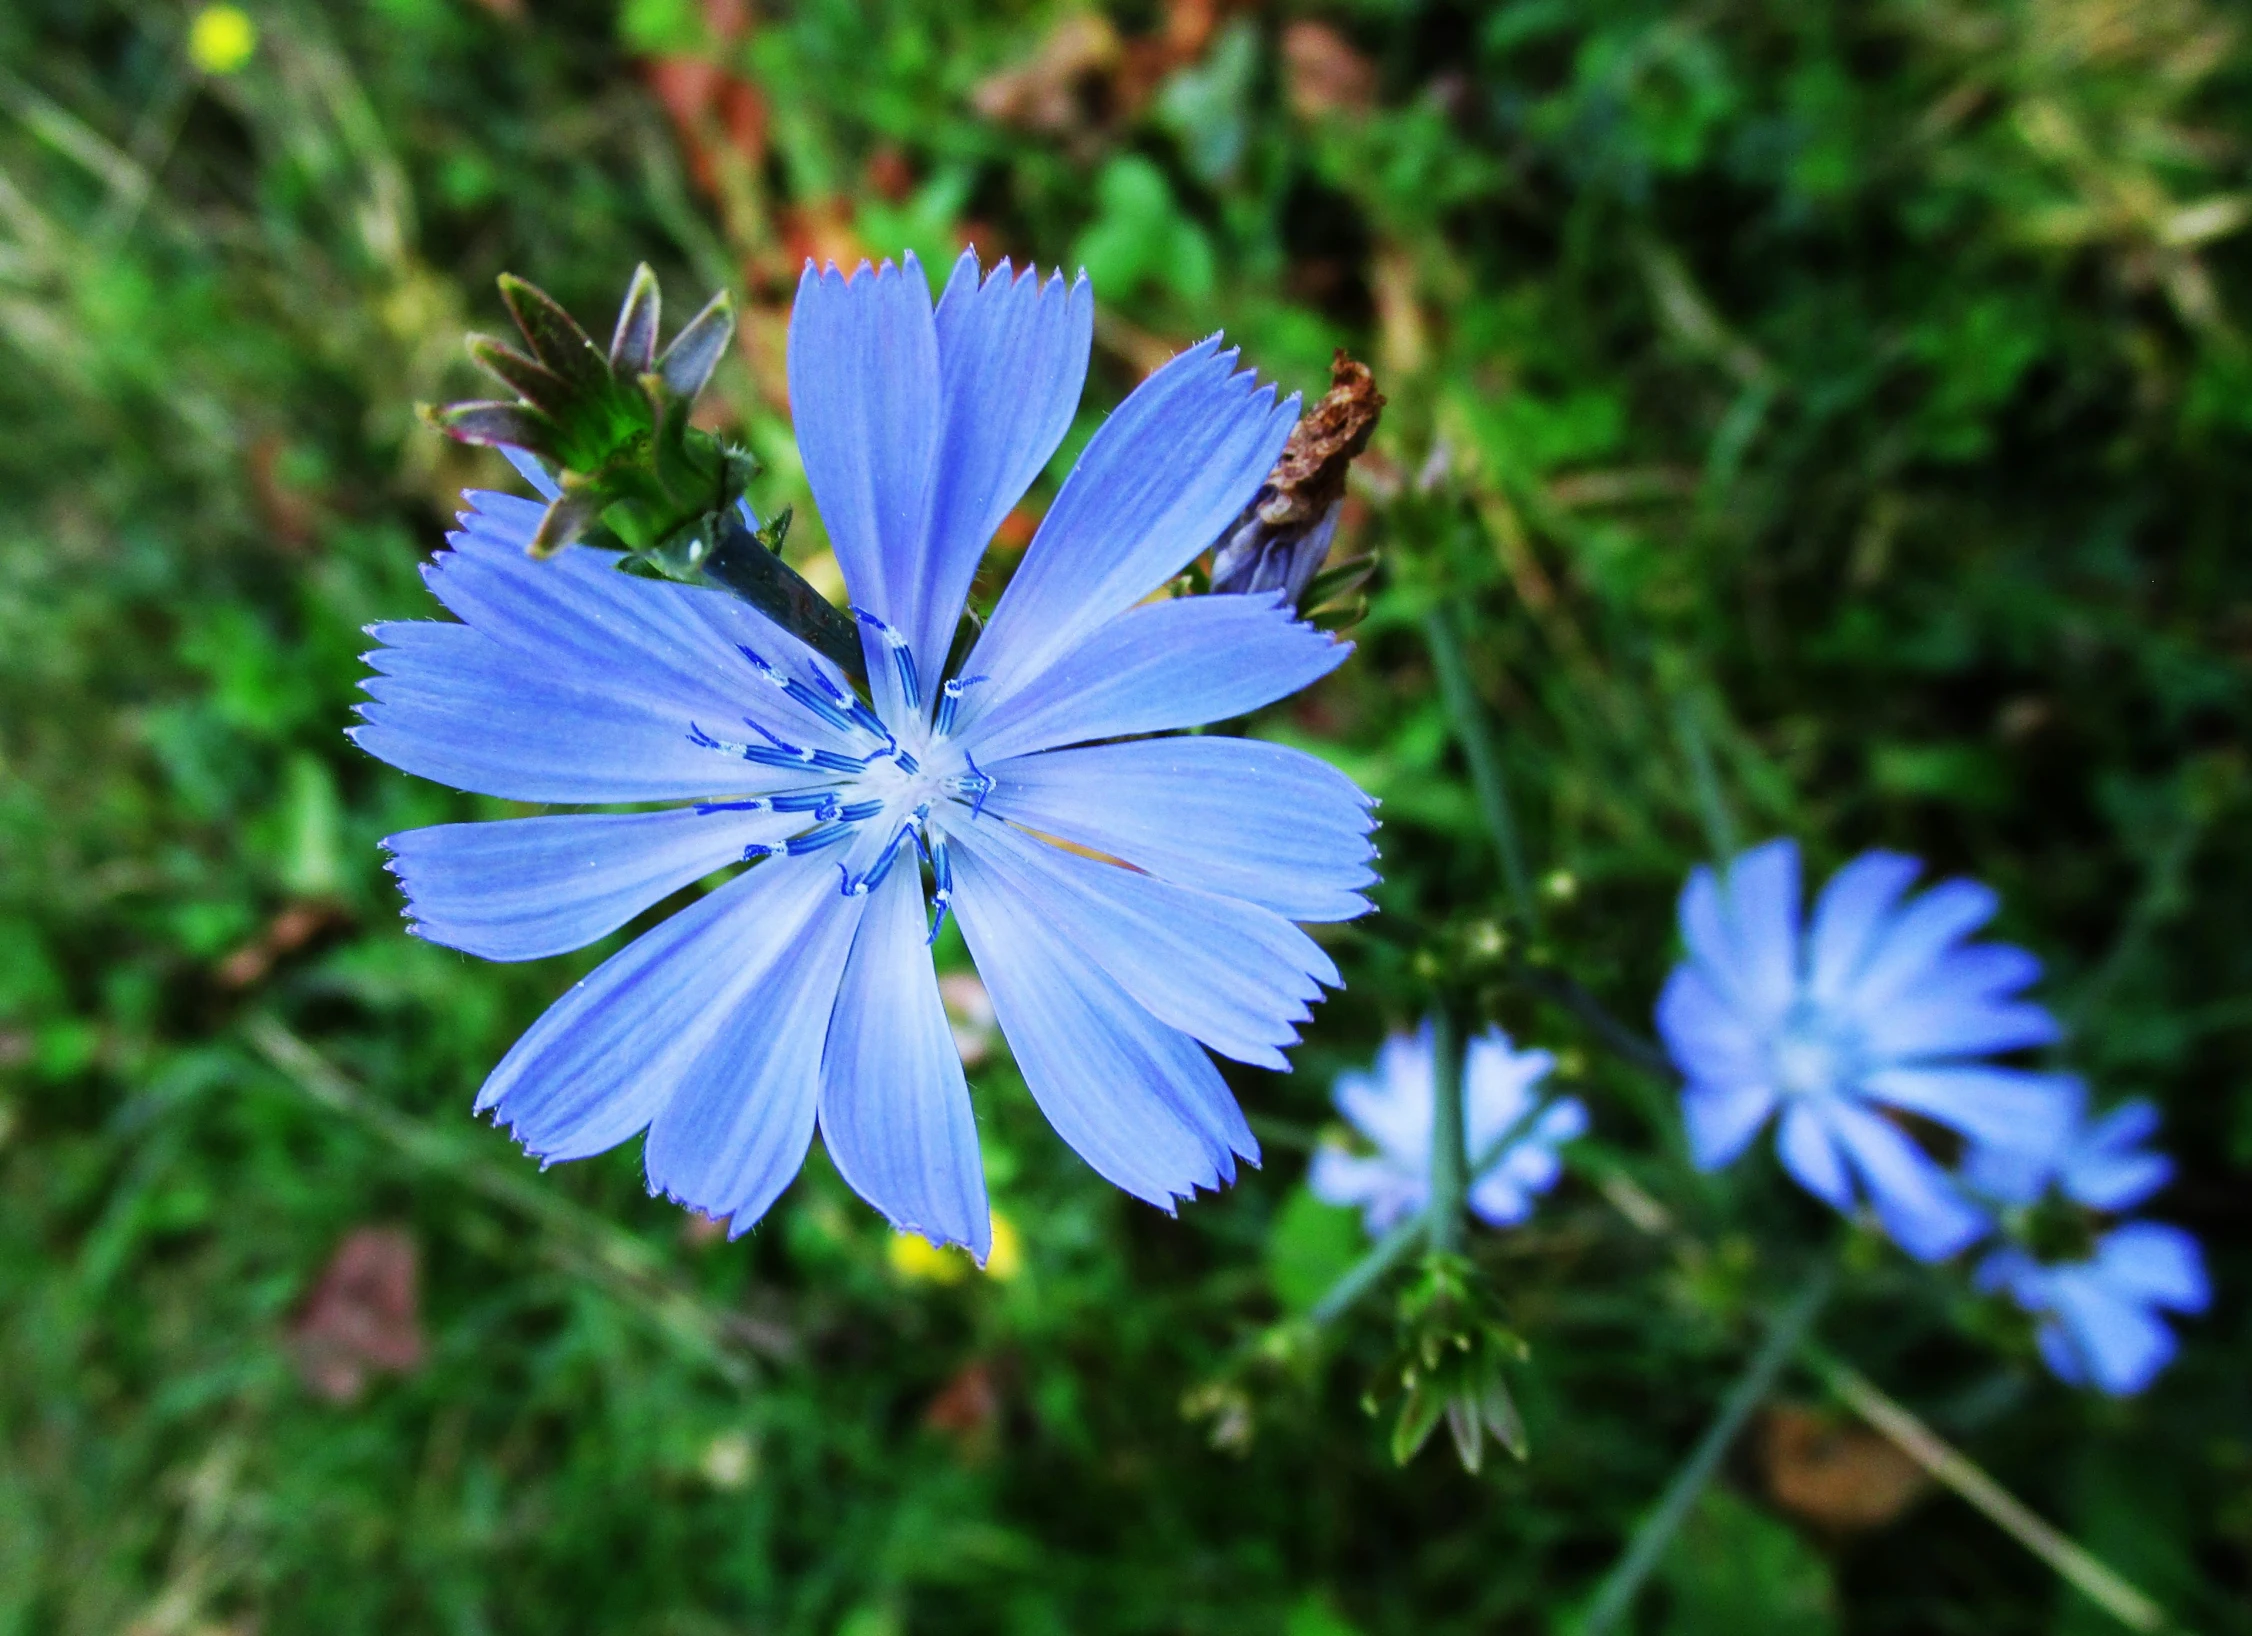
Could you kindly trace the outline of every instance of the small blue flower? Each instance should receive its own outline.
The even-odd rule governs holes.
[[[1998,907],[1992,891],[1968,880],[1949,880],[1903,902],[1920,864],[1884,851],[1863,854],[1831,878],[1802,933],[1798,851],[1784,839],[1751,850],[1732,862],[1725,888],[1706,867],[1694,871],[1679,901],[1680,928],[1690,957],[1675,969],[1658,1003],[1657,1023],[1685,1083],[1683,1108],[1693,1159],[1706,1170],[1732,1162],[1780,1108],[1778,1155],[1795,1180],[1844,1213],[1865,1196],[1887,1232],[1911,1255],[1934,1260],[1961,1250],[1989,1229],[1989,1219],[1883,1109],[1921,1117],[1990,1148],[2050,1152],[2071,1118],[2069,1081],[1986,1062],[1989,1055],[2052,1042],[2060,1031],[2046,1009],[2016,997],[2038,976],[2038,961],[2020,948],[1966,941]]]
[[[1983,1262],[1975,1279],[1982,1290],[2006,1292],[2020,1307],[2040,1320],[2036,1340],[2043,1359],[2059,1380],[2121,1397],[2141,1392],[2172,1359],[2179,1343],[2161,1313],[2197,1314],[2209,1306],[2210,1288],[2199,1244],[2188,1232],[2163,1224],[2134,1220],[2103,1233],[2086,1259],[2045,1263],[2015,1244],[1997,1251]]]
[[[1033,1096],[1059,1132],[1102,1176],[1158,1206],[1228,1181],[1257,1144],[1206,1050],[1276,1068],[1335,966],[1295,924],[1365,913],[1371,803],[1312,756],[1238,738],[1147,736],[1238,717],[1324,676],[1348,651],[1261,595],[1147,601],[1234,518],[1273,465],[1296,414],[1209,339],[1157,370],[1102,424],[1058,496],[965,663],[945,668],[987,540],[1044,467],[1075,417],[1093,319],[1089,286],[980,270],[965,253],[934,311],[920,267],[806,270],[791,321],[787,375],[803,463],[861,627],[872,694],[744,603],[710,591],[630,577],[587,548],[527,560],[540,504],[482,493],[425,577],[459,622],[382,624],[357,742],[393,766],[467,790],[538,804],[674,804],[667,809],[437,826],[388,839],[420,936],[491,959],[525,960],[584,946],[716,869],[752,865],[625,947],[560,999],[508,1053],[477,1099],[543,1160],[587,1157],[643,1131],[650,1188],[747,1231],[799,1171],[816,1125],[845,1179],[898,1227],[987,1253],[990,1228],[972,1109],[926,946],[949,911],[957,918]]]
[[[2177,1343],[2160,1312],[2202,1313],[2211,1294],[2197,1240],[2176,1227],[2131,1221],[2099,1235],[2088,1254],[2046,1261],[2022,1244],[2006,1244],[1985,1258],[1975,1279],[1980,1289],[2005,1293],[2041,1322],[2036,1339],[2043,1358],[2059,1379],[2121,1396],[2140,1392],[2171,1359]],[[2035,1240],[2067,1234],[2081,1239],[2089,1212],[2114,1213],[2138,1207],[2172,1178],[2172,1160],[2145,1147],[2160,1125],[2157,1109],[2145,1100],[2130,1100],[2099,1119],[2086,1119],[2086,1089],[2076,1081],[2070,1084],[2070,1120],[2044,1151],[1974,1145],[1964,1161],[1963,1178],[1974,1189],[2009,1209],[2011,1229]]]
[[[1432,1142],[1434,1029],[1428,1020],[1416,1034],[1395,1034],[1381,1047],[1373,1073],[1350,1072],[1338,1077],[1333,1096],[1339,1111],[1377,1150],[1364,1156],[1326,1145],[1317,1152],[1308,1180],[1312,1192],[1327,1203],[1361,1207],[1369,1236],[1376,1237],[1423,1208],[1429,1197]],[[1514,1128],[1519,1134],[1471,1179],[1469,1202],[1474,1213],[1493,1226],[1513,1225],[1530,1217],[1536,1197],[1554,1186],[1562,1170],[1556,1149],[1587,1130],[1587,1111],[1576,1097],[1558,1097],[1535,1112],[1536,1089],[1554,1065],[1547,1051],[1518,1052],[1498,1026],[1469,1041],[1461,1076],[1466,1152],[1473,1165]]]

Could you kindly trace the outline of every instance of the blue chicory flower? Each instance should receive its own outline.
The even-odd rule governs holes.
[[[1382,1045],[1372,1073],[1348,1072],[1337,1079],[1333,1097],[1340,1112],[1376,1150],[1364,1156],[1326,1145],[1318,1151],[1308,1177],[1310,1189],[1325,1202],[1362,1208],[1365,1228],[1375,1238],[1423,1208],[1429,1197],[1433,1116],[1434,1027],[1428,1020],[1415,1034],[1395,1034]],[[1577,1097],[1561,1096],[1535,1111],[1537,1088],[1555,1064],[1548,1051],[1516,1051],[1504,1031],[1495,1026],[1469,1041],[1461,1074],[1466,1154],[1473,1165],[1515,1128],[1514,1139],[1472,1176],[1468,1201],[1473,1212],[1492,1226],[1514,1225],[1530,1217],[1536,1197],[1554,1186],[1562,1171],[1557,1148],[1587,1130],[1587,1112]]]
[[[459,622],[381,624],[357,742],[394,766],[463,789],[525,802],[673,807],[436,826],[387,839],[420,936],[491,959],[524,960],[582,947],[716,869],[753,864],[619,951],[559,1000],[507,1054],[476,1100],[545,1161],[591,1156],[643,1131],[650,1188],[747,1231],[799,1171],[816,1126],[843,1177],[897,1226],[986,1254],[991,1237],[975,1123],[926,945],[953,912],[1035,1100],[1061,1135],[1105,1178],[1158,1206],[1227,1181],[1258,1146],[1206,1050],[1274,1068],[1335,967],[1296,924],[1365,913],[1371,804],[1349,780],[1302,752],[1237,738],[1147,736],[1237,717],[1316,681],[1348,653],[1267,595],[1145,601],[1206,546],[1262,483],[1296,415],[1210,338],[1149,376],[1091,439],[964,664],[945,668],[984,547],[1071,426],[1089,357],[1093,301],[1087,283],[992,273],[964,254],[935,308],[920,267],[806,270],[791,320],[787,376],[803,463],[862,628],[872,697],[791,634],[723,594],[614,573],[611,557],[576,547],[543,564],[524,555],[541,506],[482,492],[425,577]]]
[[[2128,1222],[2100,1234],[2086,1256],[2045,1261],[2021,1243],[2002,1246],[1983,1260],[1975,1280],[1981,1289],[2004,1293],[2040,1321],[2036,1342],[2051,1371],[2070,1385],[2093,1385],[2112,1396],[2137,1394],[2170,1362],[2177,1344],[2161,1313],[2202,1313],[2211,1296],[2199,1244],[2188,1232],[2162,1223]],[[2122,1212],[2146,1202],[2174,1174],[2171,1158],[2147,1148],[2160,1123],[2155,1106],[2136,1098],[2097,1119],[2086,1118],[2086,1088],[2073,1081],[2070,1122],[2050,1148],[2038,1153],[1976,1145],[1965,1157],[1963,1178],[1976,1191],[2014,1210],[2010,1221],[2039,1239],[2045,1202],[2053,1189],[2067,1214]]]
[[[1682,1104],[1693,1159],[1706,1170],[1732,1162],[1779,1109],[1778,1154],[1790,1175],[1843,1213],[1865,1196],[1886,1231],[1911,1255],[1931,1261],[1959,1251],[1988,1230],[1989,1219],[1884,1110],[1918,1116],[1992,1149],[2050,1152],[2071,1117],[2068,1080],[1991,1063],[1990,1055],[2048,1043],[2060,1033],[2048,1010],[2017,997],[2038,976],[2038,962],[2022,948],[1966,941],[1996,912],[1995,894],[1969,880],[1949,880],[1903,902],[1920,864],[1887,852],[1864,853],[1831,878],[1802,930],[1798,849],[1784,839],[1747,851],[1731,864],[1725,888],[1708,867],[1694,871],[1680,899],[1679,920],[1689,957],[1673,971],[1657,1006],[1657,1024],[1685,1083]]]
[[[2210,1285],[2197,1239],[2176,1226],[2133,1220],[2103,1233],[2086,1259],[2044,1263],[2016,1244],[1997,1251],[1982,1262],[1975,1282],[1984,1290],[2006,1292],[2020,1307],[2040,1320],[2035,1339],[2045,1363],[2060,1380],[2120,1397],[2140,1393],[2173,1358],[2179,1342],[2161,1314],[2201,1314],[2210,1303]]]

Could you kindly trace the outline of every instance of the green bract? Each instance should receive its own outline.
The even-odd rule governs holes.
[[[472,400],[420,411],[431,425],[460,442],[523,451],[553,470],[561,491],[552,498],[530,548],[543,558],[575,543],[624,552],[626,571],[711,586],[747,601],[857,678],[865,671],[860,644],[851,622],[783,562],[779,553],[792,518],[786,509],[762,528],[755,525],[744,501],[758,464],[750,452],[690,423],[694,404],[726,350],[735,325],[731,298],[722,290],[659,352],[660,289],[645,263],[635,269],[606,352],[544,290],[511,274],[499,278],[500,292],[529,352],[488,336],[471,336],[468,349],[476,362],[517,394],[516,400]]]

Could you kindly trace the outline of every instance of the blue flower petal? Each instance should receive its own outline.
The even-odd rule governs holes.
[[[1786,1105],[1778,1125],[1777,1154],[1786,1171],[1805,1188],[1841,1212],[1850,1213],[1855,1203],[1855,1190],[1844,1156],[1820,1106],[1798,1098]]]
[[[1779,838],[1740,855],[1730,866],[1725,900],[1732,947],[1731,977],[1750,1018],[1779,1018],[1788,1012],[1796,993],[1799,968],[1799,854],[1795,842]]]
[[[2066,1154],[2060,1179],[2065,1194],[2088,1206],[2105,1211],[2123,1211],[2141,1203],[2164,1186],[2173,1176],[2174,1163],[2164,1154],[2142,1150],[2142,1144],[2155,1135],[2159,1125],[2159,1111],[2149,1102],[2138,1098],[2121,1105],[2087,1131]]]
[[[1235,1059],[1285,1071],[1289,1065],[1277,1047],[1297,1043],[1296,1023],[1308,1018],[1307,1003],[1341,980],[1330,959],[1298,927],[1271,912],[1237,900],[1180,887],[1116,865],[1097,862],[1027,838],[999,821],[987,821],[956,835],[956,851],[973,855],[992,879],[1039,915],[1058,937],[1076,945],[1158,1020]]]
[[[1854,983],[1840,997],[1841,1010],[1866,1022],[1877,1020],[1908,991],[1930,976],[1951,948],[1992,918],[1999,901],[1989,888],[1967,879],[1945,880],[1912,900],[1880,931]]]
[[[1531,1216],[1536,1198],[1554,1188],[1564,1169],[1556,1148],[1586,1132],[1587,1111],[1577,1098],[1563,1097],[1545,1109],[1526,1138],[1512,1145],[1500,1160],[1472,1182],[1468,1200],[1473,1211],[1492,1226],[1516,1225]]]
[[[2062,1322],[2052,1319],[2041,1324],[2036,1335],[2037,1349],[2052,1373],[2064,1384],[2082,1388],[2090,1383],[2087,1367],[2082,1353]]]
[[[854,606],[870,611],[903,632],[917,612],[928,488],[940,428],[941,382],[937,339],[927,281],[911,252],[902,269],[888,262],[873,272],[865,262],[849,278],[834,266],[804,269],[792,314],[787,351],[787,376],[796,437],[809,484]],[[882,689],[892,687],[890,658],[873,631],[864,631],[870,676]]]
[[[792,742],[842,750],[851,748],[822,719],[782,696],[746,657],[746,649],[783,672],[811,681],[816,671],[833,685],[843,685],[843,674],[798,639],[735,597],[713,590],[621,574],[618,553],[574,546],[545,562],[526,555],[541,509],[514,496],[472,492],[462,528],[422,571],[432,591],[461,621],[506,647],[521,650],[557,680],[629,693],[643,699],[732,723],[748,708]]]
[[[1697,1169],[1711,1171],[1730,1163],[1741,1154],[1776,1107],[1777,1095],[1768,1084],[1757,1080],[1726,1083],[1688,1082],[1682,1091],[1681,1104],[1691,1158]]]
[[[1043,285],[1033,267],[1012,278],[1006,259],[981,284],[975,251],[962,253],[934,315],[941,386],[940,428],[931,477],[926,551],[913,574],[896,585],[897,618],[912,644],[920,676],[939,679],[976,569],[995,530],[1039,474],[1071,425],[1083,387],[1091,341],[1094,296],[1084,274],[1068,290],[1059,274]]]
[[[1554,1069],[1554,1056],[1542,1050],[1516,1051],[1503,1029],[1493,1026],[1469,1040],[1460,1082],[1464,1101],[1465,1146],[1474,1160],[1534,1105],[1536,1086]],[[1519,1147],[1531,1133],[1520,1136]]]
[[[1852,985],[1901,896],[1921,871],[1917,859],[1874,850],[1857,857],[1834,873],[1816,901],[1808,943],[1808,984],[1811,997],[1820,1004],[1835,1004]]]
[[[1380,1048],[1373,1073],[1354,1070],[1339,1074],[1333,1085],[1333,1103],[1350,1124],[1384,1153],[1419,1175],[1428,1172],[1432,1108],[1433,1025],[1427,1019],[1414,1033],[1391,1033]]]
[[[835,899],[834,881],[817,863],[770,862],[754,868],[671,917],[615,954],[549,1008],[488,1077],[476,1100],[477,1112],[492,1112],[530,1152],[546,1160],[569,1160],[604,1151],[646,1127],[673,1097],[713,1039],[786,955],[818,900],[813,889]]]
[[[1883,1068],[1867,1075],[1858,1088],[1870,1098],[1930,1119],[1982,1145],[2040,1157],[2058,1154],[2071,1130],[2083,1093],[2071,1077],[1979,1064],[1962,1064]]]
[[[2179,1228],[2155,1222],[2129,1222],[2113,1229],[2098,1242],[2095,1264],[2097,1271],[2116,1290],[2157,1307],[2184,1313],[2202,1313],[2210,1305],[2211,1289],[2200,1246],[2195,1238]]]
[[[1887,1234],[1911,1256],[1928,1261],[1940,1260],[1974,1243],[1991,1225],[1986,1217],[1961,1197],[1943,1171],[1901,1131],[1885,1120],[1843,1100],[1832,1102],[1826,1110],[1829,1127],[1847,1154]]]
[[[1307,1177],[1309,1189],[1327,1204],[1362,1208],[1364,1228],[1371,1237],[1379,1237],[1396,1224],[1423,1207],[1428,1194],[1428,1170],[1416,1171],[1401,1165],[1387,1155],[1362,1156],[1350,1154],[1334,1146],[1325,1145],[1317,1149]]]
[[[1862,1030],[1863,1043],[1877,1057],[1898,1061],[1978,1055],[2042,1046],[2060,1039],[2063,1031],[2047,1008],[2028,1003],[1997,1004],[1958,992],[1942,991],[1936,983],[1923,986],[1908,1000],[1889,1007],[1866,1021]]]
[[[2036,981],[2042,972],[2041,962],[2027,950],[2008,944],[1978,944],[1955,948],[1940,961],[1926,987],[1944,988],[1947,992],[1990,1002],[2006,1001]]]
[[[966,1244],[982,1264],[990,1249],[991,1232],[976,1124],[956,1045],[941,1000],[927,938],[926,910],[920,878],[912,866],[895,867],[869,897],[838,994],[821,1068],[819,1123],[824,1143],[842,1177],[898,1229],[917,1232],[932,1242]]]
[[[966,668],[995,678],[993,699],[1003,697],[1080,646],[1092,631],[1132,607],[1206,549],[1255,493],[1273,465],[1296,419],[1298,399],[1276,403],[1273,386],[1259,387],[1252,372],[1235,373],[1236,352],[1220,352],[1215,336],[1171,360],[1144,380],[1097,431],[1039,528]]]
[[[2074,1373],[2110,1396],[2129,1396],[2144,1390],[2171,1360],[2179,1346],[2170,1328],[2157,1314],[2116,1288],[2092,1266],[2052,1269],[2049,1292],[2056,1323],[2069,1339],[2073,1373],[2056,1370],[2068,1383],[2079,1384]],[[2041,1348],[2054,1369],[2059,1362],[2051,1343]]]
[[[422,938],[496,961],[530,960],[579,948],[616,929],[670,893],[740,858],[747,844],[776,842],[805,823],[800,815],[683,809],[644,814],[559,816],[435,826],[396,834],[383,840]]]
[[[611,803],[691,798],[776,786],[780,778],[693,742],[694,709],[627,689],[561,679],[529,653],[497,643],[465,625],[415,621],[374,627],[386,646],[365,657],[384,672],[361,682],[374,701],[359,707],[365,723],[347,732],[363,749],[398,768],[463,790],[532,802]]]
[[[1011,696],[994,700],[991,710],[956,735],[987,766],[1054,746],[1190,727],[1238,717],[1307,686],[1343,662],[1352,648],[1297,620],[1274,597],[1225,595],[1174,599],[1132,609],[1092,633]]]
[[[711,1217],[729,1219],[732,1237],[753,1227],[801,1169],[814,1129],[824,1049],[847,955],[868,899],[841,895],[833,867],[818,857],[772,861],[750,870],[747,880],[776,875],[760,907],[756,940],[741,950],[742,967],[725,973],[685,961],[669,974],[678,987],[725,989],[732,997],[680,1076],[677,1088],[651,1122],[644,1154],[649,1187]]]
[[[1763,1039],[1720,994],[1703,966],[1685,963],[1673,970],[1656,1006],[1656,1022],[1669,1054],[1686,1079],[1712,1084],[1764,1083],[1769,1073]]]
[[[985,811],[1116,858],[1180,885],[1244,899],[1300,922],[1338,921],[1368,912],[1359,890],[1373,882],[1370,801],[1350,779],[1312,756],[1283,746],[1216,735],[1109,744],[1012,758],[985,768],[996,781]]]
[[[1027,901],[985,866],[982,853],[959,847],[953,860],[956,914],[1005,1036],[1037,1104],[1065,1142],[1107,1181],[1170,1212],[1178,1199],[1233,1179],[1235,1154],[1256,1157],[1256,1143],[1214,1065],[1190,1036],[1157,1021],[1078,947],[1056,934],[1042,905]]]
[[[1681,933],[1695,966],[1714,994],[1745,1023],[1764,1033],[1781,1025],[1793,998],[1797,864],[1796,848],[1789,841],[1776,841],[1741,856],[1732,867],[1726,889],[1708,867],[1696,868],[1686,883],[1677,909]]]

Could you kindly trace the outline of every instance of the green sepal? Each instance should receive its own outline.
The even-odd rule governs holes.
[[[553,468],[563,493],[547,507],[532,542],[532,555],[549,556],[574,543],[624,553],[620,566],[633,574],[711,587],[747,601],[860,680],[866,667],[857,627],[780,558],[792,517],[787,509],[754,534],[738,509],[758,468],[754,456],[693,425],[693,406],[732,341],[735,319],[728,294],[716,294],[661,352],[657,348],[662,301],[654,274],[643,264],[633,274],[606,352],[548,295],[518,277],[502,275],[500,292],[529,349],[526,353],[490,337],[471,337],[472,359],[519,394],[520,402],[480,401],[421,411],[432,426],[464,442],[524,449]]]
[[[599,394],[612,390],[616,380],[607,359],[570,315],[544,291],[515,275],[503,273],[497,281],[502,298],[540,363],[582,393]]]
[[[654,273],[645,262],[635,269],[615,327],[608,355],[610,370],[631,377],[647,372],[655,355],[662,299]]]
[[[441,407],[418,405],[418,414],[432,427],[460,442],[489,447],[518,447],[552,462],[558,460],[562,436],[557,424],[540,410],[527,404],[495,401],[469,401]]]
[[[551,416],[570,413],[573,388],[544,365],[493,337],[473,334],[466,343],[474,361],[533,406]]]
[[[1401,1392],[1402,1400],[1389,1442],[1394,1459],[1403,1466],[1420,1452],[1443,1419],[1460,1464],[1471,1473],[1481,1470],[1488,1438],[1522,1460],[1529,1446],[1522,1418],[1506,1384],[1505,1367],[1526,1357],[1525,1343],[1500,1322],[1497,1308],[1472,1262],[1454,1253],[1425,1255],[1400,1293],[1399,1338],[1389,1369],[1367,1401],[1373,1413],[1386,1386]]]

